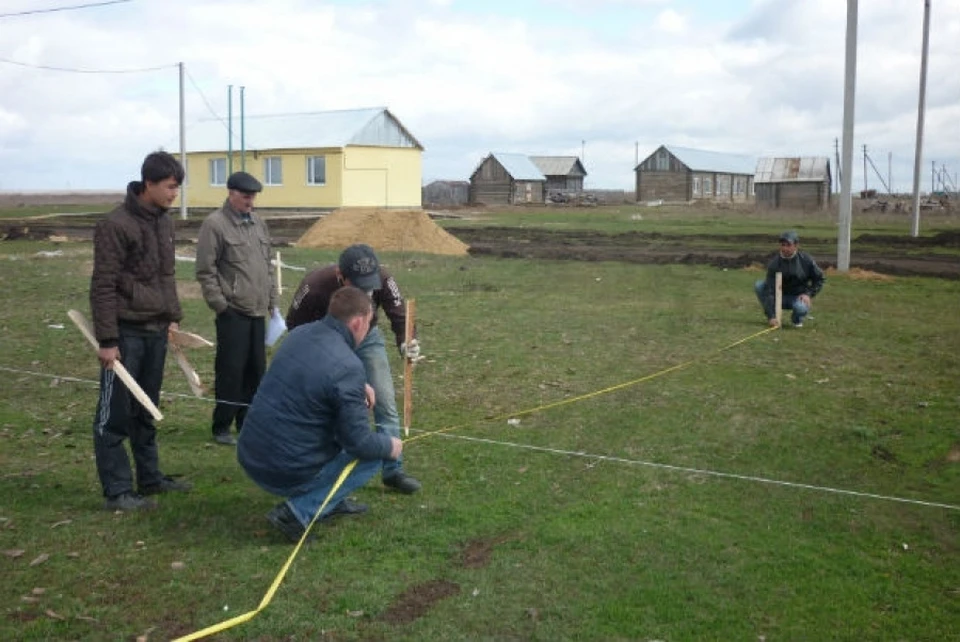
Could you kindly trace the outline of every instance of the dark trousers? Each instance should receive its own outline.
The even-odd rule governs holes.
[[[238,433],[242,428],[248,405],[252,400],[266,369],[265,339],[265,321],[263,317],[249,317],[229,308],[216,317],[217,340],[215,362],[215,395],[218,401],[213,412],[212,431],[214,435],[229,433],[231,425],[235,420]]]
[[[101,369],[99,398],[93,427],[94,449],[98,474],[106,497],[112,497],[133,491],[133,479],[129,460],[123,441],[128,437],[136,468],[137,488],[159,483],[163,476],[159,468],[156,428],[149,413],[133,396],[112,369]],[[121,323],[119,341],[120,361],[155,404],[159,406],[159,394],[161,390],[167,346],[167,331],[150,331]]]

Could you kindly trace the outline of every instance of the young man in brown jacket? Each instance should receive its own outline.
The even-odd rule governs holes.
[[[266,370],[265,335],[265,320],[276,305],[277,293],[274,280],[274,267],[270,260],[270,239],[266,225],[253,211],[256,194],[262,190],[262,184],[250,174],[241,171],[231,174],[227,181],[228,195],[222,207],[212,213],[204,220],[199,233],[196,257],[196,277],[200,284],[205,301],[216,314],[215,396],[218,400],[213,412],[212,427],[214,441],[222,445],[236,445],[236,440],[231,433],[231,425],[235,422],[237,432],[241,431],[247,409]]]
[[[90,302],[101,367],[99,399],[93,428],[96,463],[108,510],[140,510],[154,507],[156,503],[144,496],[173,491],[188,491],[191,485],[165,476],[160,471],[155,427],[151,416],[132,396],[116,376],[112,365],[120,361],[154,403],[158,404],[164,369],[169,329],[177,327],[182,315],[176,291],[173,223],[167,211],[177,197],[185,172],[178,161],[167,152],[154,152],[146,157],[141,169],[142,181],[130,182],[124,202],[96,225],[94,240],[94,264],[90,290]],[[123,442],[128,437],[136,467],[137,493],[134,490],[130,464]]]

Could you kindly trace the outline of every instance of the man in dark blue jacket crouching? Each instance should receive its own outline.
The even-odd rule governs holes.
[[[287,498],[266,516],[291,541],[298,542],[348,463],[356,459],[357,464],[325,507],[319,519],[335,515],[366,512],[367,506],[350,501],[347,497],[378,473],[384,459],[397,460],[402,452],[402,441],[370,430],[368,408],[374,402],[372,389],[367,385],[364,367],[354,351],[369,330],[372,314],[371,300],[363,291],[353,287],[343,287],[331,297],[327,315],[320,320],[298,327],[291,332],[277,351],[253,399],[238,440],[237,455],[240,464],[255,483],[268,492]]]

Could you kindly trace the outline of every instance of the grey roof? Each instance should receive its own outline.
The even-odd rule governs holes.
[[[693,171],[703,171],[747,175],[754,175],[757,160],[753,157],[742,155],[710,151],[674,146],[663,145],[662,147]]]
[[[342,148],[350,145],[415,148],[423,149],[422,145],[413,137],[387,108],[375,108],[251,116],[245,116],[244,129],[245,149],[252,150],[321,148]],[[188,152],[226,151],[228,147],[228,132],[226,120],[204,119],[186,130],[186,146]],[[241,146],[239,118],[235,118],[232,125],[233,149],[239,151]]]
[[[545,176],[568,176],[576,172],[576,175],[586,175],[587,172],[576,156],[529,156],[530,159]]]
[[[806,182],[822,182],[830,177],[830,166],[828,157],[768,157],[759,159],[756,166],[755,183]]]
[[[495,152],[491,154],[504,168],[511,177],[515,180],[546,181],[545,177],[529,157],[523,154]]]

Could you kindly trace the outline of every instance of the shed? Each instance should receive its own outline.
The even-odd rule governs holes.
[[[331,209],[345,207],[417,208],[421,206],[422,145],[387,108],[376,108],[249,116],[244,119],[244,141],[240,140],[241,124],[235,119],[229,136],[226,123],[219,118],[200,121],[186,131],[187,155],[186,199],[191,207],[219,207],[227,196],[226,179],[231,172],[243,169],[258,178],[264,186],[255,203],[262,208],[316,208]]]
[[[467,203],[469,199],[469,193],[470,183],[466,181],[448,180],[435,180],[423,187],[422,194],[422,201],[424,205],[435,205],[450,206],[463,205]]]
[[[470,177],[470,203],[496,205],[530,203],[544,203],[546,178],[527,155],[516,153],[500,153],[488,154]]]
[[[565,194],[577,194],[583,191],[585,177],[587,173],[580,159],[575,156],[530,156],[529,158],[546,178],[545,190],[548,195],[559,192]]]
[[[662,200],[667,201],[685,201],[748,202],[753,196],[753,182],[756,165],[755,159],[749,156],[662,145],[635,167],[636,181],[636,197],[638,201]]]
[[[756,192],[756,201],[758,205],[771,208],[786,208],[804,210],[814,210],[826,208],[830,203],[832,188],[830,163],[828,157],[766,157],[758,160],[754,181]]]

